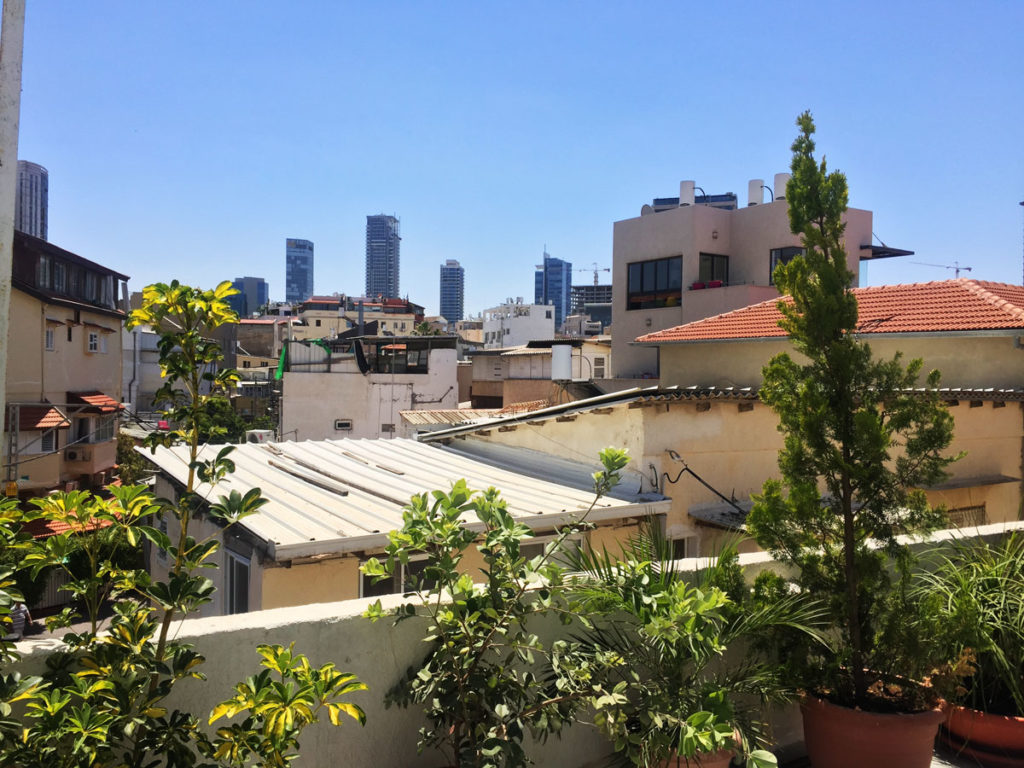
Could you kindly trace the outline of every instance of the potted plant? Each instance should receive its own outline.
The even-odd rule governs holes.
[[[586,511],[577,525],[568,526],[533,559],[521,555],[521,545],[534,535],[527,525],[515,519],[494,487],[480,494],[469,489],[463,479],[448,492],[415,495],[403,513],[403,528],[390,534],[386,558],[366,561],[362,571],[384,579],[409,565],[411,557],[425,558],[419,573],[407,574],[407,601],[394,610],[395,622],[425,618],[426,656],[386,694],[387,705],[422,706],[430,725],[420,731],[419,748],[438,748],[449,764],[467,768],[495,768],[529,764],[522,742],[528,731],[541,738],[561,730],[592,693],[592,659],[570,641],[545,642],[535,632],[537,620],[553,612],[567,616],[562,595],[563,570],[557,562],[565,539],[585,526]],[[602,469],[595,474],[595,503],[614,486],[629,459],[625,451],[608,448],[601,452]],[[462,562],[474,548],[483,560],[481,582],[474,581]],[[373,621],[385,616],[379,599],[365,613]],[[471,514],[476,525],[466,526]]]
[[[657,523],[648,520],[617,554],[585,550],[575,555],[570,567],[584,574],[576,580],[580,614],[588,619],[583,644],[619,663],[603,665],[602,693],[593,702],[596,724],[613,740],[616,750],[635,765],[726,767],[739,754],[750,768],[776,766],[776,758],[764,748],[768,741],[759,708],[792,700],[797,691],[782,678],[766,641],[780,626],[799,631],[813,639],[821,610],[801,595],[779,594],[773,573],[763,574],[753,592],[746,586],[734,542],[725,545],[716,560],[699,572],[680,572]]]
[[[950,550],[936,549],[920,575],[916,593],[923,629],[942,641],[945,653],[953,662],[953,670],[962,669],[962,683],[950,686],[948,715],[940,731],[940,739],[952,749],[967,754],[981,765],[997,767],[1024,764],[1024,537],[1014,531],[993,544],[980,539],[955,541]]]
[[[938,371],[931,372],[921,388],[921,360],[877,359],[857,334],[857,305],[842,238],[848,193],[845,177],[814,160],[814,122],[807,111],[796,120],[801,132],[793,144],[792,176],[786,191],[791,230],[802,235],[804,254],[776,267],[774,282],[785,296],[779,303],[783,326],[798,357],[781,352],[764,368],[760,397],[776,412],[785,443],[779,455],[780,479],[767,480],[748,519],[748,527],[759,544],[794,569],[796,585],[803,591],[824,601],[830,610],[834,641],[828,653],[817,649],[805,655],[799,680],[807,692],[803,704],[805,743],[815,768],[875,765],[929,766],[935,732],[942,718],[934,692],[917,679],[930,661],[922,644],[900,622],[912,556],[903,534],[921,533],[941,524],[943,515],[930,507],[920,489],[939,481],[952,458],[943,454],[952,439],[953,420],[937,395]]]

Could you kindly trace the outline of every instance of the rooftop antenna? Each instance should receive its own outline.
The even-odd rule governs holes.
[[[955,270],[955,277],[958,278],[961,271],[972,272],[972,267],[959,265],[958,261],[954,261],[954,265],[946,265],[918,262],[909,262],[918,265]]]

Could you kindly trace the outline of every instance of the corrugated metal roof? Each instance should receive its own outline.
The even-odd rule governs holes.
[[[408,424],[415,425],[446,424],[456,425],[492,417],[498,413],[498,409],[463,409],[416,410],[406,410],[400,411],[400,415]]]
[[[413,494],[448,488],[463,477],[472,489],[499,488],[513,515],[538,528],[548,528],[577,518],[592,504],[593,493],[573,486],[573,482],[557,483],[480,461],[454,451],[409,440],[355,440],[350,439],[239,445],[231,455],[237,469],[214,488],[200,484],[198,494],[212,501],[235,490],[244,493],[258,486],[268,502],[259,513],[238,523],[268,544],[269,553],[278,560],[332,553],[353,552],[384,547],[387,533],[402,526],[402,509]],[[641,497],[629,502],[620,493],[600,500],[589,519],[595,521],[664,512],[669,502],[662,497]],[[187,446],[157,449],[155,454],[139,451],[179,484],[184,484],[188,476]],[[222,446],[204,446],[200,458],[212,458]],[[594,468],[582,465],[585,474]]]

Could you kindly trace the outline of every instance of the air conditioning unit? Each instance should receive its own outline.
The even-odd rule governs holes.
[[[65,459],[68,461],[89,461],[91,458],[91,450],[85,448],[75,447],[73,448],[67,448],[65,451]]]

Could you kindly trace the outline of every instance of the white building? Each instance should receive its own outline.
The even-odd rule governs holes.
[[[522,298],[517,298],[514,302],[511,298],[497,307],[485,310],[483,314],[483,338],[485,348],[499,348],[519,346],[534,340],[553,339],[555,330],[554,307],[550,305],[524,304]]]
[[[442,336],[393,337],[389,336],[303,344],[293,341],[288,348],[288,370],[283,377],[280,435],[282,439],[305,440],[394,437],[401,431],[401,411],[448,409],[458,407],[457,354],[455,338]]]

